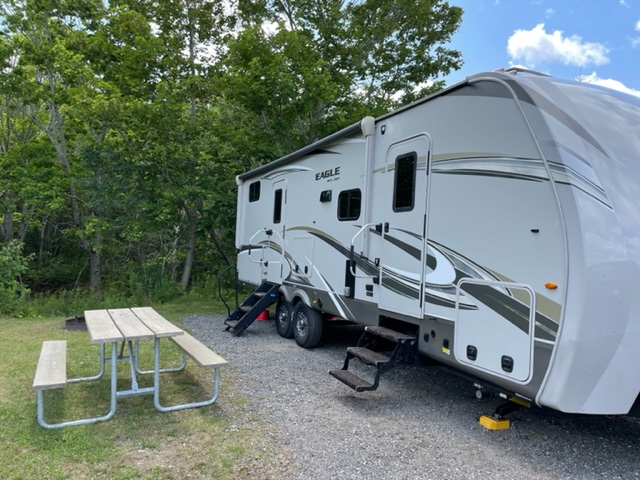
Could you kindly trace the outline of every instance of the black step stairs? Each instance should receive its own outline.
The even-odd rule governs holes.
[[[367,326],[356,347],[348,347],[345,361],[342,369],[330,370],[329,374],[354,390],[358,392],[377,390],[379,381],[381,375],[398,364],[414,364],[417,357],[417,339],[416,335],[399,332],[382,326]],[[365,364],[377,368],[373,382],[364,379],[347,369],[352,358],[357,358]]]
[[[266,282],[258,287],[235,311],[231,313],[224,323],[227,326],[225,330],[230,331],[236,335],[241,335],[256,319],[259,314],[278,300],[279,285]]]

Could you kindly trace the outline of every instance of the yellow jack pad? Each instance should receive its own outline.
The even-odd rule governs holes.
[[[485,416],[484,415],[480,417],[479,422],[484,428],[491,430],[502,430],[510,428],[510,421],[504,418],[498,419],[493,417]]]

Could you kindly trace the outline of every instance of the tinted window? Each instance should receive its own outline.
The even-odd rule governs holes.
[[[260,182],[258,181],[251,184],[250,183],[249,190],[249,202],[254,202],[260,199]]]
[[[338,219],[342,221],[358,220],[361,210],[361,205],[362,197],[360,189],[354,189],[352,190],[344,191],[339,194],[338,203]]]
[[[278,225],[281,221],[282,205],[282,198],[283,190],[279,189],[274,192],[274,202],[273,223]]]
[[[399,212],[412,210],[414,205],[414,196],[417,158],[415,153],[411,153],[406,155],[401,156],[396,159],[395,170],[393,210]]]

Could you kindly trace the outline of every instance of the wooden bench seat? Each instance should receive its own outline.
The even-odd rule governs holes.
[[[169,337],[171,341],[181,348],[183,352],[183,364],[186,364],[187,355],[194,360],[196,364],[203,368],[213,369],[213,391],[211,396],[204,400],[191,403],[186,403],[170,406],[163,406],[160,402],[160,384],[158,364],[158,357],[156,357],[156,367],[154,372],[156,389],[154,393],[154,403],[157,409],[162,412],[167,412],[191,408],[206,406],[213,404],[217,399],[220,381],[220,377],[219,368],[227,364],[227,361],[189,334],[185,332],[184,334],[173,337]]]
[[[227,361],[186,332],[182,335],[169,338],[173,342],[178,346],[201,367],[206,368],[217,368],[227,364]]]
[[[37,394],[37,423],[44,428],[50,429],[78,425],[82,425],[110,419],[115,414],[116,404],[116,376],[115,361],[112,361],[111,378],[112,389],[110,410],[106,415],[76,420],[50,423],[45,420],[44,411],[45,395],[44,391],[64,387],[68,384],[95,379],[101,376],[102,372],[97,376],[93,377],[68,379],[66,369],[67,343],[66,340],[44,341],[36,369],[33,386]],[[112,347],[111,357],[115,359],[117,351],[115,342]],[[103,361],[104,353],[100,359]]]
[[[33,386],[34,391],[66,387],[67,382],[66,369],[66,341],[61,340],[55,341],[44,341],[37,366]]]

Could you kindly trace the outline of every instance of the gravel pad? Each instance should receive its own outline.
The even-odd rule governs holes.
[[[229,362],[239,383],[236,387],[247,399],[246,409],[267,420],[283,453],[279,457],[287,477],[297,479],[631,479],[640,478],[640,423],[633,419],[569,415],[537,408],[520,410],[510,415],[511,429],[502,431],[487,431],[476,420],[482,414],[492,414],[502,399],[475,400],[473,384],[448,373],[427,367],[397,367],[382,376],[379,389],[372,392],[357,393],[328,375],[328,370],[342,367],[347,346],[355,345],[363,327],[333,326],[325,328],[321,345],[311,351],[298,347],[294,340],[279,337],[272,320],[255,322],[239,338],[224,330],[223,316],[195,316],[184,319],[185,326],[200,340],[209,345]],[[271,478],[272,474],[256,471],[254,478]],[[224,368],[220,402],[224,405]]]

